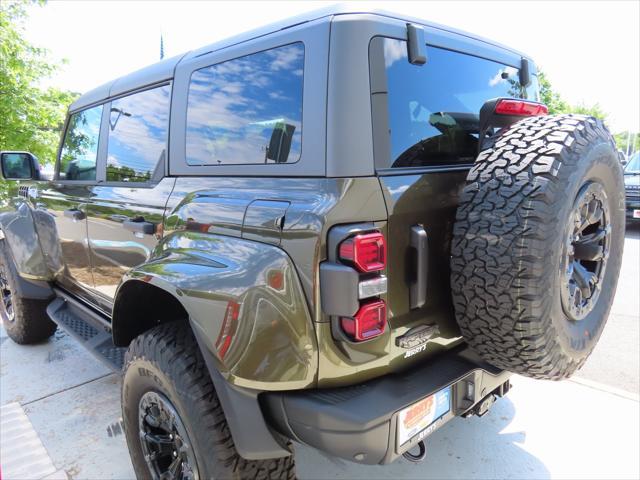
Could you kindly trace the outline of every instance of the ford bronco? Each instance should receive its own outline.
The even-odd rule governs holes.
[[[40,343],[61,327],[122,375],[122,414],[131,461],[139,479],[294,478],[293,443],[298,442],[361,464],[387,464],[402,456],[417,461],[424,457],[426,437],[454,417],[484,414],[496,399],[508,393],[511,373],[542,379],[564,379],[581,367],[599,339],[610,309],[620,267],[625,223],[623,174],[612,138],[599,119],[576,115],[549,115],[539,100],[536,64],[523,53],[449,28],[384,12],[362,12],[332,8],[241,35],[153,65],[87,92],[70,106],[53,177],[44,179],[37,159],[28,152],[5,151],[0,155],[3,177],[14,181],[0,213],[2,317],[7,334],[19,344]]]

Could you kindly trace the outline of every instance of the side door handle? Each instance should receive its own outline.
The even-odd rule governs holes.
[[[156,233],[156,229],[157,225],[154,223],[145,221],[143,217],[137,217],[132,219],[124,221],[122,224],[125,229],[135,233],[150,234]]]
[[[411,227],[410,240],[410,248],[414,251],[412,268],[414,273],[410,283],[410,309],[421,308],[426,302],[428,265],[428,238],[427,233],[422,225],[415,225]]]
[[[65,217],[70,218],[74,220],[82,220],[86,217],[83,211],[80,210],[76,208],[72,208],[74,209],[70,209],[64,210],[64,212],[63,213]]]

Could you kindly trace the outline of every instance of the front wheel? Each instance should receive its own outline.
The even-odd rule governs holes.
[[[211,479],[295,479],[293,456],[259,461],[246,460],[237,453],[225,416],[195,338],[187,325],[176,322],[158,326],[139,336],[131,344],[125,358],[125,367],[122,388],[122,408],[126,439],[137,478],[198,480]]]
[[[50,300],[31,299],[23,297],[20,292],[18,275],[10,252],[4,240],[0,240],[0,318],[2,318],[3,325],[9,337],[16,343],[25,345],[37,343],[48,339],[55,331],[57,326],[49,317],[45,310]]]

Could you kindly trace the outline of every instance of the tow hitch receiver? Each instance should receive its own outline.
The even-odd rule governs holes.
[[[417,446],[419,450],[418,454],[414,454],[409,451],[404,452],[403,455],[404,458],[414,463],[419,463],[423,461],[426,457],[426,446],[424,441],[420,441]]]
[[[511,385],[509,380],[508,380],[486,396],[479,402],[474,406],[474,408],[462,415],[465,418],[474,415],[481,417],[485,415],[493,405],[497,398],[502,398],[511,389]]]

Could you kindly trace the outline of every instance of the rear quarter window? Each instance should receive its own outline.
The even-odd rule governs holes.
[[[412,65],[407,59],[407,45],[405,41],[379,37],[372,40],[371,55],[384,55],[384,68],[386,79],[387,110],[390,139],[390,161],[388,167],[395,168],[418,167],[468,163],[472,163],[477,155],[479,124],[479,111],[485,101],[497,97],[511,97],[538,100],[537,78],[526,90],[522,88],[518,79],[518,69],[489,60],[470,55],[431,46],[427,47],[427,63],[423,65]]]
[[[302,135],[302,112],[304,57],[304,45],[300,42],[245,56],[197,70],[192,74],[188,94],[186,136],[186,160],[188,165],[270,164],[295,162],[300,158]]]

